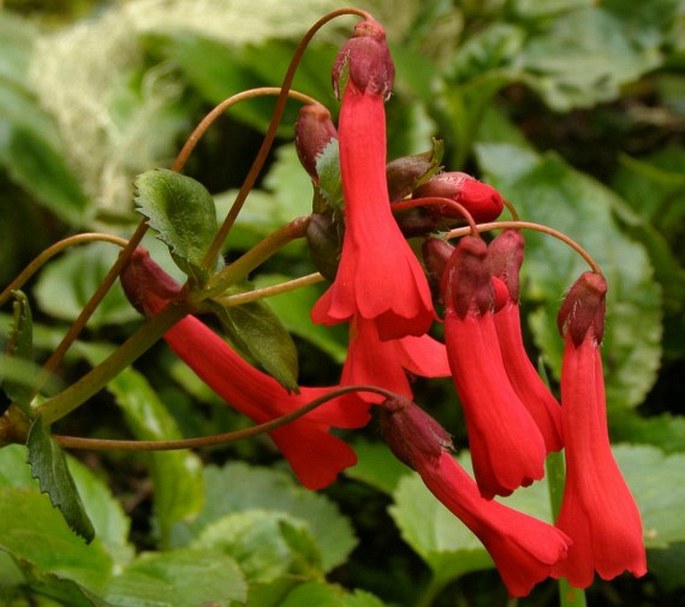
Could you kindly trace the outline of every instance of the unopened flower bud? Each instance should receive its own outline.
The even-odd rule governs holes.
[[[120,280],[125,293],[131,304],[145,316],[149,316],[157,312],[180,293],[181,287],[153,261],[147,250],[142,247],[137,247],[132,253],[129,261],[121,271]]]
[[[317,160],[330,141],[337,138],[337,132],[327,108],[319,104],[309,104],[301,107],[295,126],[295,142],[297,153],[301,163],[313,180],[318,181],[317,166]]]
[[[389,98],[394,80],[394,65],[388,48],[384,29],[379,23],[373,20],[365,20],[356,25],[352,35],[344,45],[337,56],[333,68],[332,77],[334,90],[338,98],[342,98],[344,89],[348,84],[353,86],[361,93],[380,95],[385,99]]]
[[[453,311],[463,319],[473,307],[481,315],[493,309],[493,288],[490,273],[486,264],[487,245],[480,237],[466,236],[460,240],[450,258],[442,278],[442,288],[443,298],[446,308]]]
[[[422,468],[421,463],[431,459],[436,461],[443,452],[453,448],[451,438],[445,429],[433,418],[408,398],[399,396],[385,400],[380,406],[379,420],[384,437],[390,449],[397,458],[408,466],[415,470]]]
[[[588,271],[583,273],[570,289],[566,296],[558,313],[557,322],[560,333],[564,336],[568,333],[577,347],[581,344],[590,331],[597,343],[601,342],[603,336],[605,313],[605,299],[607,288],[606,280],[601,274]]]
[[[388,185],[389,197],[391,203],[401,200],[412,194],[420,179],[426,176],[430,171],[437,170],[434,160],[435,151],[431,150],[430,151],[414,155],[397,158],[386,165],[386,173]]]
[[[492,275],[502,281],[506,286],[513,301],[518,302],[520,295],[520,288],[519,273],[523,263],[525,242],[519,230],[506,229],[490,242],[487,255],[488,267]]]
[[[431,237],[424,240],[422,247],[422,254],[430,287],[433,295],[435,299],[441,300],[442,296],[440,292],[440,287],[443,275],[448,261],[454,250],[454,247],[440,238]]]
[[[332,281],[335,277],[339,263],[342,245],[342,227],[340,222],[335,222],[331,213],[313,213],[306,229],[306,235],[310,256],[315,267],[325,278]]]
[[[458,172],[445,172],[437,175],[419,187],[414,194],[414,198],[431,197],[441,197],[450,199],[462,205],[471,215],[477,223],[492,221],[498,217],[503,210],[504,202],[498,191],[491,186],[481,182],[466,173]],[[462,214],[458,210],[446,205],[432,205],[426,208],[432,213],[445,217],[462,218]]]

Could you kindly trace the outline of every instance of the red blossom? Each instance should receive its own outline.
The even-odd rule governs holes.
[[[356,317],[350,323],[350,341],[347,358],[342,371],[341,385],[371,384],[404,396],[412,398],[412,391],[407,374],[425,377],[447,377],[450,373],[445,346],[428,335],[418,337],[410,336],[398,339],[382,341],[379,337],[375,322]],[[372,393],[360,392],[346,397],[348,400],[361,399],[367,402],[376,402],[383,397]]]
[[[347,80],[342,97],[338,129],[340,165],[344,199],[345,229],[341,258],[334,282],[314,306],[311,314],[314,322],[330,325],[349,320],[356,316],[376,322],[381,339],[393,339],[411,335],[424,335],[435,318],[429,288],[421,266],[405,240],[391,212],[386,176],[386,140],[384,100],[392,81],[388,65],[387,45],[379,25],[371,23],[358,30],[362,33],[349,41],[354,47],[344,49],[339,56],[338,75],[347,74]]]
[[[328,393],[336,387],[301,387],[299,394],[289,393],[276,380],[249,364],[232,349],[226,341],[194,316],[186,316],[164,334],[164,339],[173,351],[215,392],[235,408],[258,423],[266,422],[300,408],[311,401]],[[332,483],[340,471],[356,463],[356,457],[352,449],[343,441],[329,433],[331,427],[348,428],[364,426],[370,418],[366,406],[343,406],[341,399],[336,398],[305,416],[269,433],[301,482],[310,489],[320,489]],[[149,256],[146,250],[138,249],[122,274],[122,283],[129,298],[145,315],[154,315],[166,306],[178,293],[180,288]]]
[[[519,271],[523,261],[524,240],[519,231],[506,229],[489,244],[487,262],[500,300],[495,307],[494,321],[500,350],[508,378],[521,401],[528,410],[536,423],[544,439],[547,451],[559,451],[563,446],[561,430],[561,407],[538,374],[528,356],[523,343],[519,305]]]
[[[561,393],[566,465],[566,483],[557,526],[574,540],[568,559],[555,568],[554,577],[566,577],[572,586],[584,588],[592,584],[595,570],[602,579],[611,579],[627,570],[637,577],[646,574],[646,560],[640,513],[613,455],[608,436],[603,370],[599,345],[603,332],[606,283],[602,275],[586,272],[573,286],[560,309],[559,322],[565,341],[561,378]]]
[[[447,433],[436,421],[412,402],[398,397],[384,402],[380,417],[384,435],[391,449],[399,459],[417,471],[428,489],[480,539],[491,556],[510,595],[514,597],[526,596],[537,583],[550,576],[553,569],[566,557],[570,540],[564,533],[549,524],[497,502],[482,497],[476,484],[448,451],[451,444]]]
[[[487,245],[478,237],[465,237],[456,246],[443,277],[443,290],[446,309],[445,318],[446,343],[453,380],[461,401],[466,421],[475,474],[482,495],[488,499],[496,495],[508,495],[521,485],[525,486],[543,477],[546,448],[540,430],[512,385],[504,366],[493,314],[493,294],[490,276],[486,266]]]

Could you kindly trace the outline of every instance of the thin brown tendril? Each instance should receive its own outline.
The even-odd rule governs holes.
[[[397,212],[412,208],[424,206],[439,205],[448,206],[456,210],[462,215],[469,225],[469,229],[473,236],[479,236],[479,232],[475,221],[467,209],[461,204],[451,199],[445,197],[429,196],[404,201],[391,204],[391,211]]]
[[[172,165],[171,169],[177,172],[181,172],[195,147],[211,125],[230,107],[242,101],[260,96],[275,95],[281,95],[281,88],[277,87],[260,87],[243,91],[226,99],[213,108],[202,120],[195,128],[186,141]],[[288,97],[298,100],[305,104],[313,104],[318,102],[315,99],[307,95],[291,89],[288,93]]]
[[[96,241],[109,242],[124,247],[128,244],[127,239],[104,233],[83,233],[68,237],[53,244],[44,250],[25,267],[22,271],[0,294],[0,305],[4,305],[13,290],[19,289],[49,260],[66,249],[72,246],[90,242],[98,242]]]
[[[131,440],[102,439],[57,435],[52,436],[63,447],[75,449],[106,450],[137,451],[160,451],[207,447],[225,444],[271,431],[295,420],[333,399],[351,392],[369,392],[379,394],[387,399],[398,397],[393,393],[377,386],[356,385],[338,388],[292,412],[264,423],[241,430],[208,436],[183,439],[142,441]]]
[[[512,220],[515,221],[519,221],[519,215],[515,207],[511,202],[506,199],[502,198],[503,203],[504,205],[509,211],[512,216]]]
[[[294,290],[298,288],[315,284],[324,280],[324,277],[318,272],[310,274],[274,285],[242,293],[226,296],[213,298],[214,300],[223,305],[229,307],[242,305],[256,300],[263,299]]]
[[[501,222],[493,222],[476,225],[478,232],[486,232],[495,229],[526,229],[540,232],[554,237],[566,244],[580,255],[588,264],[594,273],[602,275],[601,267],[587,251],[567,235],[546,225],[523,221],[503,221]],[[470,229],[464,228],[458,228],[450,231],[447,235],[447,239],[455,238],[463,236],[469,233]]]

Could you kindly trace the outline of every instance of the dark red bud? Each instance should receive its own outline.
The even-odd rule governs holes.
[[[512,299],[517,303],[520,296],[520,288],[519,273],[523,263],[525,242],[522,234],[517,230],[508,229],[503,231],[489,243],[487,260],[489,269],[492,275],[500,279],[506,286]]]
[[[607,287],[605,278],[600,274],[588,271],[583,273],[570,289],[567,294],[558,313],[557,322],[559,330],[562,336],[570,335],[575,345],[579,346],[590,332],[599,344],[603,337],[605,314],[605,302]]]
[[[397,158],[386,165],[386,172],[390,202],[396,202],[403,199],[412,194],[419,180],[433,170],[437,170],[433,161],[434,151],[432,150],[427,152],[415,155]]]
[[[491,278],[486,262],[487,252],[487,244],[480,237],[466,236],[459,241],[447,264],[447,268],[443,275],[441,288],[446,309],[456,312],[462,319],[471,311],[483,314],[493,309],[494,301],[494,296]]]
[[[337,139],[337,132],[327,108],[319,104],[311,104],[301,107],[295,126],[295,142],[297,153],[301,163],[313,180],[318,181],[317,168],[317,159],[332,139]]]
[[[439,238],[431,237],[425,239],[422,245],[422,254],[429,284],[434,297],[441,300],[440,285],[449,259],[454,251],[454,247],[447,242]]]
[[[451,437],[439,423],[409,399],[398,395],[394,398],[387,400],[380,404],[379,422],[385,439],[390,449],[397,458],[408,466],[414,469],[419,468],[418,463],[422,460],[439,458],[444,451],[453,449]]]
[[[504,202],[499,192],[492,187],[479,181],[466,173],[458,172],[445,172],[437,175],[419,187],[414,193],[414,198],[431,197],[444,197],[459,203],[468,211],[477,223],[489,222],[497,218],[503,210]],[[432,205],[428,208],[431,213],[435,213],[444,217],[459,218],[463,217],[459,211],[448,205]]]
[[[171,300],[177,297],[181,290],[181,286],[176,282],[153,261],[146,249],[138,247],[132,254],[129,261],[120,274],[120,280],[125,293],[130,302],[138,311],[147,316],[156,313],[161,309]]]
[[[355,87],[359,92],[377,95],[387,99],[390,95],[394,79],[394,65],[388,48],[384,29],[379,23],[373,20],[365,20],[356,25],[352,35],[344,45],[337,56],[333,68],[332,77],[334,90],[338,98],[342,98],[345,87],[349,84]]]
[[[334,221],[332,213],[313,213],[307,226],[306,235],[310,256],[315,267],[325,278],[332,281],[335,277],[339,263],[342,245],[342,223]]]
[[[398,212],[393,212],[396,221],[402,233],[406,238],[410,238],[420,236],[424,236],[430,233],[438,230],[442,222],[441,219],[427,214],[423,208],[413,208]]]
[[[505,282],[496,276],[491,277],[494,298],[493,301],[493,311],[496,312],[500,310],[510,300],[510,292]]]

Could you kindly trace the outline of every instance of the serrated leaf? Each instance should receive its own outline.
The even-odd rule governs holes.
[[[115,577],[108,586],[104,594],[107,600],[118,607],[197,607],[201,605],[210,605],[218,607],[229,607],[233,601],[244,602],[247,594],[247,587],[244,577],[235,561],[218,551],[210,550],[177,550],[165,552],[142,554],[123,572]]]
[[[72,476],[68,468],[63,451],[51,437],[41,418],[37,417],[32,424],[27,440],[28,458],[34,478],[38,479],[41,491],[47,493],[53,506],[58,508],[70,528],[88,543],[93,540],[95,533],[94,527],[85,510]]]
[[[341,213],[344,206],[344,202],[342,188],[342,181],[339,162],[339,145],[337,139],[331,139],[316,159],[316,166],[317,174],[319,179],[318,188],[329,207]]]
[[[177,524],[174,530],[175,545],[183,545],[201,534],[206,526],[228,514],[258,509],[285,513],[299,520],[305,521],[314,537],[321,552],[322,566],[325,573],[343,562],[357,543],[349,521],[342,516],[336,506],[323,495],[311,492],[295,485],[291,477],[284,472],[249,466],[242,463],[231,463],[222,468],[211,466],[205,468],[205,483],[207,490],[205,508],[194,521]]]
[[[36,368],[33,364],[33,339],[32,316],[30,305],[28,299],[22,291],[13,291],[14,298],[13,307],[14,321],[6,350],[6,357],[0,357],[3,363],[3,367],[0,371],[0,383],[11,400],[27,415],[31,414],[30,402],[35,375]],[[6,365],[12,362],[24,363],[24,369],[19,369],[26,374],[15,373],[8,377]]]
[[[294,552],[283,533],[282,525],[289,525],[292,537],[297,531],[303,539],[305,535],[312,551],[315,541],[307,527],[307,522],[278,511],[255,509],[250,509],[245,511],[228,514],[206,526],[198,538],[189,545],[195,549],[214,549],[236,559],[250,584],[266,584],[286,575],[304,575],[307,569],[301,566],[302,555]],[[316,577],[322,576],[320,568],[316,572]],[[313,572],[310,565],[309,570]]]
[[[61,258],[50,262],[42,272],[33,292],[39,308],[44,312],[56,318],[68,321],[75,320],[85,304],[97,288],[117,258],[118,248],[106,243],[95,242],[68,250]],[[93,328],[135,320],[139,316],[127,300],[118,282],[110,290],[88,321],[87,326]]]
[[[385,443],[357,440],[352,444],[359,460],[355,466],[345,470],[344,475],[367,484],[389,495],[395,491],[400,480],[412,472],[396,458]]]
[[[289,391],[299,392],[297,381],[298,373],[297,350],[292,338],[275,314],[271,310],[266,302],[260,300],[238,306],[224,307],[213,301],[212,306],[226,333],[237,349],[243,352],[253,359],[270,375]]]
[[[191,178],[167,169],[156,169],[140,174],[134,182],[136,190],[135,202],[140,213],[147,217],[149,225],[158,232],[158,236],[169,248],[176,263],[184,272],[197,281],[204,282],[215,268],[211,267],[207,270],[201,267],[202,261],[217,231],[216,211],[212,197],[203,185]]]
[[[154,487],[154,514],[163,547],[167,543],[169,530],[177,522],[191,518],[201,510],[204,503],[204,485],[202,475],[202,466],[200,458],[190,450],[151,453],[153,483]],[[107,389],[113,393],[117,402],[124,412],[126,422],[133,433],[139,440],[169,440],[183,437],[175,421],[143,375],[129,367],[108,383]]]
[[[289,593],[283,602],[279,603],[279,607],[299,607],[303,605],[315,605],[319,607],[383,607],[383,603],[378,599],[369,593],[361,591],[357,591],[352,594],[347,592],[341,587],[316,581],[299,585]]]

